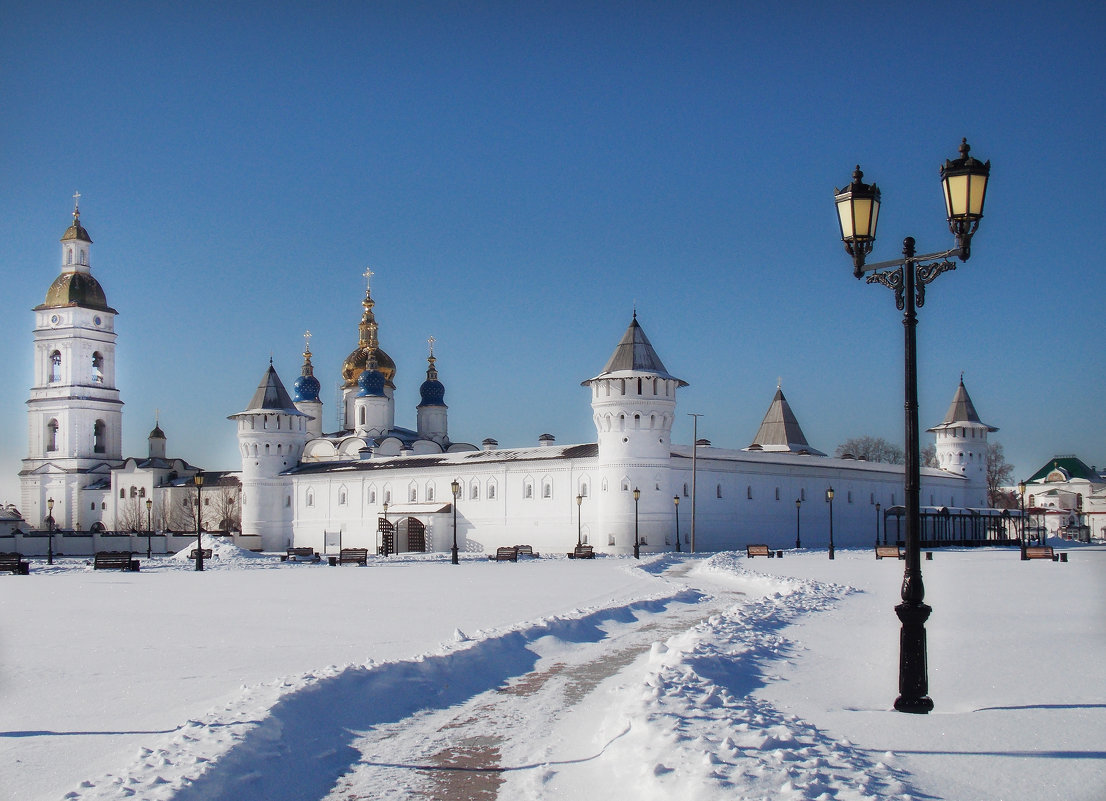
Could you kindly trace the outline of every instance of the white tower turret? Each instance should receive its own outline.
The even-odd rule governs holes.
[[[370,439],[385,435],[390,430],[394,406],[386,395],[386,380],[383,373],[379,371],[374,357],[370,355],[365,369],[358,378],[359,391],[354,399],[355,434],[360,437]]]
[[[61,238],[62,269],[49,288],[43,303],[35,307],[34,352],[34,382],[27,405],[29,438],[28,453],[20,471],[22,514],[33,526],[45,525],[48,499],[54,499],[53,518],[59,528],[87,528],[85,504],[77,502],[79,489],[109,475],[111,468],[122,464],[122,402],[115,384],[115,310],[108,305],[101,284],[91,275],[91,238],[81,224],[79,206],[75,203],[72,223]]]
[[[598,470],[599,474],[597,536],[591,544],[624,553],[633,550],[636,510],[638,535],[644,541],[643,550],[663,549],[665,533],[671,530],[673,511],[670,472],[671,448],[671,429],[674,421],[677,389],[688,384],[668,373],[638,322],[635,313],[633,319],[601,374],[582,383],[591,388],[593,417],[598,433]],[[635,507],[634,489],[641,491]]]
[[[939,467],[945,471],[964,476],[968,480],[962,505],[974,508],[984,508],[989,506],[987,494],[987,464],[988,434],[999,429],[981,422],[961,377],[961,381],[942,423],[927,430],[936,434],[936,451]]]
[[[433,441],[444,448],[447,447],[448,437],[447,406],[444,402],[445,387],[438,379],[433,348],[435,340],[432,336],[428,339],[429,349],[428,364],[426,381],[420,386],[420,403],[417,408],[417,432],[420,438]]]
[[[237,423],[237,433],[242,460],[242,536],[259,536],[262,550],[282,550],[291,544],[293,511],[292,482],[285,472],[299,463],[307,437],[307,416],[296,408],[270,361],[269,367],[245,410],[228,417]]]

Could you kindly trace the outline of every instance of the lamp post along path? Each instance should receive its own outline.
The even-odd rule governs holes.
[[[635,559],[640,559],[640,544],[638,522],[638,504],[640,497],[640,490],[636,487],[633,491],[634,509],[634,520],[635,524],[634,531],[634,546],[633,551]]]
[[[932,610],[925,604],[920,555],[920,481],[916,335],[917,309],[924,305],[926,286],[942,273],[956,268],[952,255],[965,263],[970,257],[971,240],[982,218],[990,165],[972,157],[965,138],[959,147],[959,159],[946,161],[940,171],[949,229],[956,239],[955,249],[918,256],[913,237],[904,238],[902,259],[865,266],[865,260],[874,245],[881,198],[877,185],[865,184],[858,164],[851,185],[834,192],[842,241],[854,264],[854,276],[859,279],[869,272],[866,283],[879,283],[893,290],[897,309],[903,311],[905,380],[904,385],[905,438],[904,457],[905,566],[901,595],[902,603],[894,608],[901,622],[899,673],[899,695],[894,704],[899,712],[926,713],[934,707],[928,693],[925,623]]]
[[[197,542],[195,552],[195,571],[204,571],[204,564],[201,531],[202,533],[201,516],[202,511],[201,500],[201,494],[204,478],[202,473],[198,472],[193,479],[197,490],[196,507],[196,536]]]
[[[52,497],[47,499],[48,516],[47,520],[48,526],[48,565],[53,565],[53,555],[52,540],[54,528],[54,518],[53,516],[54,500]]]
[[[679,507],[680,499],[678,494],[673,499],[675,510],[675,549],[677,553],[681,552],[681,546],[679,526]]]
[[[451,481],[451,488],[453,496],[453,542],[451,550],[451,563],[455,565],[459,564],[457,537],[457,505],[460,489],[460,483],[456,480]]]

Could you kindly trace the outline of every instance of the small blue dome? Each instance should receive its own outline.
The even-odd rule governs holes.
[[[421,385],[420,389],[421,401],[420,406],[440,406],[444,405],[444,401],[445,387],[439,380],[427,380]]]
[[[293,385],[294,393],[294,401],[299,402],[315,402],[319,401],[320,384],[319,380],[312,375],[302,375],[295,380]]]
[[[361,389],[357,397],[364,397],[368,396],[377,397],[381,397],[385,395],[384,388],[385,390],[386,379],[384,375],[375,369],[365,369],[361,374],[358,380],[358,383]]]

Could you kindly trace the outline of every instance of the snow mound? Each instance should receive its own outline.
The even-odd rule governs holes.
[[[218,566],[233,566],[237,567],[254,566],[261,562],[275,562],[272,556],[250,551],[235,544],[231,538],[206,534],[202,534],[202,547],[211,550],[212,554],[210,559],[205,560],[205,565]],[[195,561],[189,555],[196,547],[194,542],[169,558],[179,562],[190,562]]]

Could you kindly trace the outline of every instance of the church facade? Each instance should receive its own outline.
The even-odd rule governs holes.
[[[239,474],[217,476],[234,491],[216,516],[202,510],[206,529],[241,526],[235,535],[243,546],[268,551],[307,546],[326,553],[350,546],[403,551],[448,551],[456,540],[460,550],[490,552],[503,545],[529,544],[541,552],[568,552],[579,541],[609,554],[674,549],[722,550],[757,541],[775,548],[827,546],[831,523],[836,546],[869,545],[877,535],[879,513],[903,503],[903,467],[828,456],[810,445],[779,387],[751,444],[733,449],[671,442],[679,391],[689,383],[669,372],[635,315],[603,368],[581,382],[581,414],[589,403],[596,440],[564,446],[545,434],[533,446],[502,448],[491,438],[478,445],[454,440],[449,430],[445,392],[431,344],[413,428],[398,427],[393,396],[398,368],[381,346],[371,287],[366,286],[356,345],[343,363],[339,397],[341,430],[323,432],[324,407],[309,341],[290,393],[271,361],[244,409],[231,414],[242,462]],[[28,401],[29,451],[21,472],[23,516],[31,526],[45,525],[51,499],[55,526],[77,531],[133,525],[131,506],[160,509],[154,529],[173,528],[173,510],[188,509],[198,467],[165,456],[165,435],[156,424],[144,458],[122,458],[122,402],[115,381],[115,314],[90,267],[91,240],[75,207],[72,224],[62,238],[62,269],[34,314],[35,382]],[[941,507],[985,507],[985,439],[994,428],[980,422],[961,382],[945,420],[934,428],[940,469],[923,468],[921,503]]]

